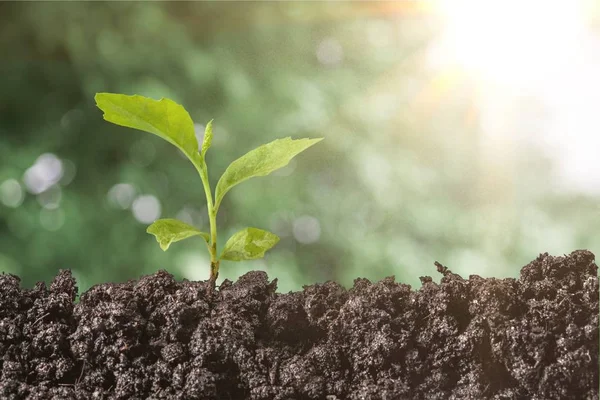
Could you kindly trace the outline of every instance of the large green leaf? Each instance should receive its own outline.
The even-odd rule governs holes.
[[[198,230],[194,227],[176,219],[160,219],[151,224],[147,229],[147,233],[154,235],[162,250],[165,251],[169,248],[170,244],[193,236],[199,235],[203,237],[208,244],[210,238],[209,234]]]
[[[259,147],[249,152],[231,163],[221,177],[216,188],[216,208],[218,208],[225,194],[234,186],[252,177],[263,176],[267,175],[274,171],[287,165],[291,159],[301,152],[305,150],[323,139],[324,138],[310,139],[307,138],[294,140],[289,137],[285,138],[279,139]]]
[[[264,230],[248,227],[234,234],[227,242],[220,257],[223,260],[236,261],[257,259],[263,257],[266,251],[273,247],[280,240],[278,236],[270,232]]]
[[[193,160],[198,156],[198,143],[195,135],[193,122],[189,114],[184,107],[169,99],[155,100],[137,95],[130,96],[111,93],[97,93],[95,97],[97,106],[104,112],[104,119],[115,124],[148,132],[158,136],[178,147],[187,157]]]

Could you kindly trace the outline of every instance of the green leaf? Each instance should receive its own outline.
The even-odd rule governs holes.
[[[147,229],[147,233],[154,235],[162,250],[165,251],[169,248],[170,244],[193,236],[199,235],[203,237],[208,245],[210,238],[209,233],[202,232],[194,227],[176,219],[160,219],[151,224]]]
[[[272,233],[264,230],[248,227],[234,234],[227,242],[220,257],[223,260],[236,261],[257,259],[263,257],[266,251],[273,247],[280,240],[279,237]]]
[[[210,120],[206,126],[205,131],[205,132],[201,149],[201,153],[202,157],[204,157],[208,149],[211,146],[213,134],[212,128],[213,120]]]
[[[179,148],[190,160],[194,160],[198,154],[198,143],[195,135],[193,122],[189,114],[184,107],[169,99],[164,98],[159,101],[137,95],[129,96],[120,94],[108,93],[97,93],[95,97],[97,106],[104,112],[104,119],[115,124],[136,129],[155,134]]]
[[[274,171],[287,165],[291,159],[301,152],[305,150],[323,139],[324,138],[310,139],[307,138],[295,140],[288,138],[279,139],[259,147],[249,152],[231,163],[221,177],[216,188],[216,206],[217,210],[221,201],[226,193],[234,186],[252,177],[263,176],[267,175]]]

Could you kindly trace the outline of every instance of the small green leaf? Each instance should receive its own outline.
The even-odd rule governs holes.
[[[236,261],[257,259],[263,257],[266,251],[273,247],[280,240],[279,237],[272,233],[264,230],[248,227],[234,234],[227,242],[220,257],[223,260]]]
[[[120,94],[108,93],[97,93],[95,97],[97,106],[104,112],[104,119],[115,124],[140,130],[155,134],[179,148],[190,160],[194,160],[198,155],[198,143],[195,135],[193,122],[189,114],[184,107],[169,99],[164,98],[159,101],[137,95],[129,96]]]
[[[216,188],[216,206],[217,210],[221,201],[226,193],[234,186],[252,177],[263,176],[267,175],[274,171],[287,165],[291,159],[301,152],[305,150],[323,139],[324,138],[310,139],[307,138],[295,140],[288,138],[279,139],[259,147],[249,152],[231,163],[221,177]]]
[[[210,120],[206,126],[202,145],[201,150],[202,157],[204,157],[207,151],[210,147],[212,142],[213,133],[212,128],[213,120]]]
[[[151,224],[147,229],[147,233],[154,235],[162,250],[165,251],[169,248],[170,244],[193,236],[199,235],[204,238],[208,245],[210,238],[209,233],[202,232],[194,227],[176,219],[160,219]]]

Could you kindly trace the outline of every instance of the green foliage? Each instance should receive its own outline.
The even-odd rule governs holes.
[[[130,96],[111,93],[97,93],[95,99],[97,106],[104,112],[103,116],[105,120],[121,126],[133,128],[154,134],[176,146],[193,162],[198,159],[198,143],[195,135],[193,122],[188,112],[180,105],[169,99],[164,98],[158,101],[137,95]],[[206,151],[203,144],[203,155]]]
[[[287,165],[292,158],[323,139],[304,139],[294,140],[290,138],[279,139],[253,150],[231,163],[217,184],[216,201],[213,202],[205,159],[205,155],[213,140],[212,120],[207,124],[201,149],[199,151],[193,123],[187,111],[180,105],[168,99],[155,100],[136,95],[132,96],[110,93],[97,93],[95,97],[97,106],[104,112],[104,119],[115,124],[148,132],[158,136],[179,148],[196,168],[200,176],[206,194],[211,234],[205,233],[192,226],[176,219],[162,219],[155,221],[146,231],[155,236],[162,249],[166,251],[171,243],[199,235],[206,240],[211,257],[211,274],[210,279],[214,286],[218,273],[220,260],[238,261],[262,258],[267,250],[273,247],[280,239],[275,234],[255,228],[247,228],[235,234],[227,241],[221,257],[217,258],[217,236],[216,217],[219,206],[225,194],[234,186],[253,177],[264,176]]]
[[[147,233],[154,235],[162,250],[166,251],[169,247],[171,243],[179,241],[193,236],[200,235],[208,244],[210,241],[210,236],[208,233],[202,232],[190,225],[176,219],[161,219],[156,221],[147,228]]]
[[[286,166],[293,157],[313,145],[322,140],[322,138],[314,139],[305,139],[293,140],[288,137],[283,139],[279,139],[259,147],[249,152],[231,163],[217,183],[216,192],[216,208],[218,208],[224,196],[232,187],[253,177],[263,176],[267,175],[276,170]]]
[[[234,234],[227,242],[220,257],[223,260],[236,261],[257,259],[263,257],[266,251],[279,242],[279,237],[267,231],[250,227],[242,230]]]

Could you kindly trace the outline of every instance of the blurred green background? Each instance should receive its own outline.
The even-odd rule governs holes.
[[[208,231],[204,193],[193,166],[172,146],[155,136],[106,123],[92,100],[97,91],[171,98],[188,109],[201,135],[206,121],[215,118],[213,147],[206,157],[213,186],[230,162],[259,145],[283,136],[327,138],[296,158],[289,166],[269,177],[253,179],[233,189],[225,199],[219,214],[219,243],[246,225],[271,230],[283,239],[263,260],[222,264],[220,278],[234,279],[252,269],[264,270],[279,281],[280,291],[297,290],[303,285],[333,279],[349,287],[357,276],[377,280],[388,276],[418,286],[418,276],[435,274],[435,259],[462,275],[517,276],[520,268],[544,251],[558,256],[582,247],[600,252],[600,141],[599,14],[594,2],[576,1],[526,8],[510,2],[490,13],[471,2],[458,2],[450,9],[438,3],[405,1],[392,3],[154,2],[116,2],[0,3],[0,271],[18,274],[27,288],[40,280],[48,281],[62,268],[72,269],[82,291],[99,282],[121,282],[165,268],[179,279],[208,279],[208,255],[200,238],[181,241],[164,253],[145,229],[156,217],[180,218]]]

